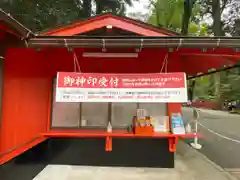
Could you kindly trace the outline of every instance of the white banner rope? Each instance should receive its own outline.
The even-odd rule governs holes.
[[[199,125],[211,133],[222,138],[236,143],[240,144],[240,140],[234,139],[223,135],[215,131],[208,128],[202,124],[198,122]]]
[[[194,108],[193,111],[194,120],[195,118],[196,120],[195,122],[201,126],[203,128],[209,132],[213,134],[226,140],[227,140],[240,144],[240,140],[235,139],[228,137],[213,130],[207,127],[199,122],[200,116],[200,112],[202,112]]]
[[[199,124],[203,129],[204,129],[211,133],[212,134],[221,138],[235,143],[240,144],[240,140],[231,138],[217,132],[207,127],[199,122],[200,118],[200,111],[198,109],[194,108],[193,111],[193,119],[192,119],[187,123],[186,130],[191,131],[192,131],[192,127],[191,125],[193,122],[195,126],[195,130],[194,133],[197,133],[199,131],[197,127],[198,127]],[[194,142],[189,144],[191,145],[191,146],[196,149],[201,149],[202,147],[202,145],[198,143],[198,138],[196,135],[194,138]]]

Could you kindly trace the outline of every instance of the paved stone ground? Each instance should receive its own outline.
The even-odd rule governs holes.
[[[178,152],[176,155],[176,167],[173,169],[147,168],[137,168],[103,167],[97,167],[77,166],[55,165],[48,165],[38,176],[33,179],[36,180],[98,180],[160,180],[164,180],[168,179],[173,180],[236,180],[236,178],[213,163],[201,154],[188,146],[183,142],[180,141],[178,145]]]
[[[176,167],[173,169],[133,168],[94,167],[50,165],[45,168],[34,180],[73,180],[77,179],[86,180],[102,180],[100,179],[109,180],[107,179],[116,180],[120,179],[123,180],[133,179],[144,180],[161,180],[165,179],[178,180],[223,180],[240,180],[240,144],[235,143],[218,137],[201,128],[200,132],[204,135],[204,139],[200,141],[204,148],[199,152],[190,148],[184,143],[180,142],[178,146],[178,152],[176,155]],[[200,116],[201,118],[201,123],[207,127],[217,132],[235,139],[240,139],[240,115],[229,114],[225,112],[208,110],[201,110]],[[186,121],[192,117],[192,109],[183,109],[184,117]]]
[[[234,169],[223,169],[226,171],[234,175],[235,176],[240,180],[240,168],[236,168]]]
[[[193,175],[183,173],[187,171],[187,168],[181,161],[177,160],[177,169],[164,169],[142,168],[130,168],[108,167],[103,167],[69,166],[62,166],[50,165],[41,172],[34,180],[80,180],[78,179],[85,180],[162,180],[169,179],[173,180],[186,179],[191,179]]]

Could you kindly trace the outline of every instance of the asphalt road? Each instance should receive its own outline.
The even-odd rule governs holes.
[[[202,153],[215,163],[226,169],[237,169],[240,173],[240,143],[230,141],[216,135],[201,127],[199,127],[199,131],[204,137],[199,141],[203,148],[199,151]],[[240,141],[240,115],[229,114],[226,112],[221,112],[209,110],[200,110],[200,123],[206,127],[218,133],[233,139]],[[192,109],[188,108],[183,108],[183,117],[185,122],[189,120],[192,116]]]

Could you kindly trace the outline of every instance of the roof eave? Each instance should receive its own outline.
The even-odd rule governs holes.
[[[157,37],[145,37],[147,36],[139,37],[123,36],[117,37],[118,36],[112,37],[105,37],[107,38],[99,37],[89,37],[85,36],[63,37],[39,36],[28,40],[29,46],[35,47],[39,47],[43,46],[48,47],[65,47],[67,42],[68,47],[84,47],[99,48],[103,47],[103,39],[105,47],[114,48],[138,48],[141,44],[147,48],[164,48],[162,47],[169,48],[210,48],[239,48],[240,41],[240,37],[181,37],[177,36]]]
[[[35,36],[33,32],[29,29],[24,26],[19,22],[15,19],[9,14],[4,11],[0,8],[0,20],[2,20],[6,26],[10,29],[10,33],[13,32],[14,32],[15,37],[16,35],[20,38],[23,39],[27,39],[31,37],[34,37]]]
[[[127,23],[132,24],[139,27],[153,31],[160,34],[165,34],[169,36],[179,36],[180,34],[176,32],[163,28],[159,28],[155,26],[133,19],[126,17],[121,17],[121,16],[110,13],[104,13],[106,14],[101,14],[96,16],[90,17],[90,18],[74,22],[65,26],[58,27],[54,29],[50,30],[46,32],[41,33],[40,35],[50,35],[48,36],[54,35],[59,32],[66,30],[64,29],[69,29],[74,28],[77,26],[79,26],[90,23],[94,21],[102,20],[102,19],[106,18],[110,18],[121,19],[121,20],[126,22]]]

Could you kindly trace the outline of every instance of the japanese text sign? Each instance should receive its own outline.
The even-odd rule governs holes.
[[[59,72],[57,75],[56,100],[58,102],[187,102],[187,96],[186,77],[184,73],[170,73],[148,74],[89,74],[85,73],[63,72]]]

